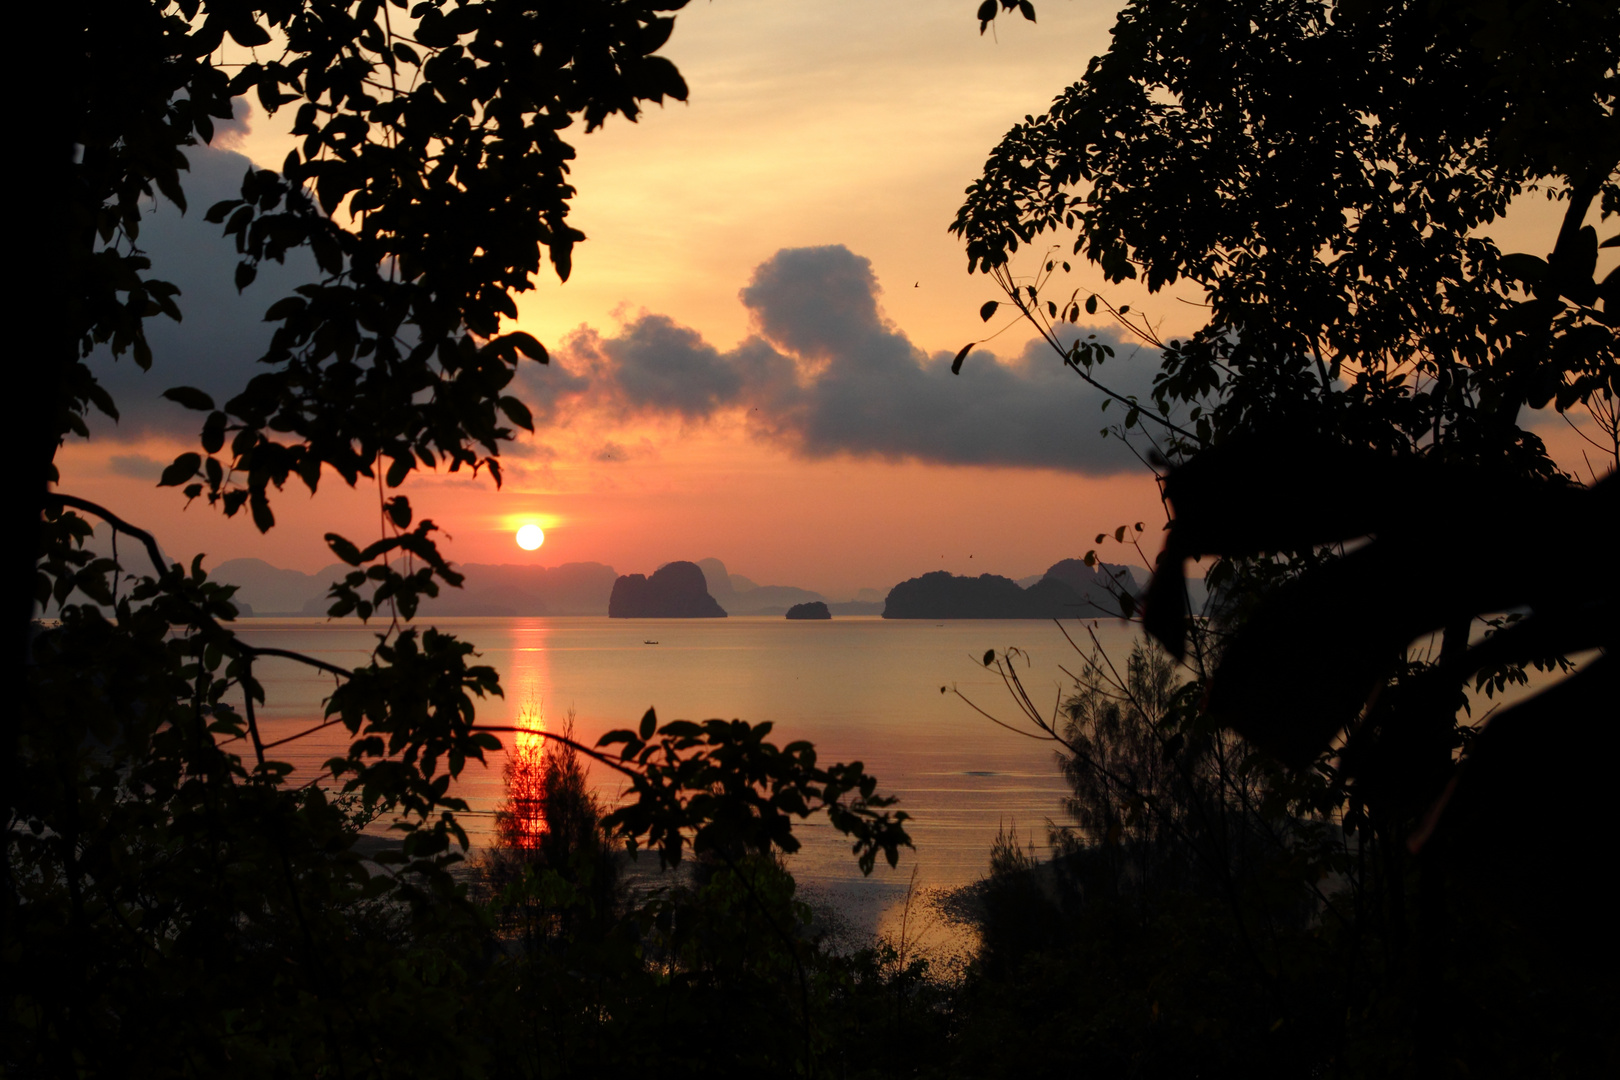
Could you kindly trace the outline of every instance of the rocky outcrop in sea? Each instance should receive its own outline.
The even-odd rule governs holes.
[[[891,619],[1044,619],[1120,617],[1122,610],[1112,591],[1130,586],[1128,575],[1115,585],[1112,572],[1119,569],[1103,565],[1100,572],[1078,560],[1066,559],[1056,564],[1026,589],[1009,578],[985,573],[976,578],[956,576],[945,571],[936,571],[902,582],[889,592],[882,615]]]
[[[659,568],[651,577],[635,574],[620,576],[615,580],[609,600],[608,615],[614,618],[724,618],[728,614],[709,593],[703,572],[694,562],[676,561]]]

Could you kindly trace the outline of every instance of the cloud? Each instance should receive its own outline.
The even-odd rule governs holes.
[[[154,482],[158,480],[168,463],[146,455],[138,454],[112,455],[108,462],[109,468],[115,475]]]
[[[897,358],[909,357],[912,348],[903,336],[889,329],[879,315],[877,300],[879,288],[869,262],[840,245],[782,250],[756,269],[751,283],[740,292],[740,299],[753,314],[761,333],[783,350],[811,359],[836,361],[874,353]]]
[[[518,385],[542,430],[631,424],[648,418],[699,426],[723,414],[744,415],[751,434],[810,460],[838,456],[967,465],[1049,468],[1100,475],[1133,468],[1137,461],[1118,440],[1100,438],[1097,430],[1119,415],[1099,413],[1103,397],[1074,374],[1040,341],[1006,359],[985,348],[970,353],[960,375],[951,375],[949,353],[926,355],[881,314],[879,285],[868,260],[839,245],[782,250],[758,267],[739,295],[756,330],[737,347],[724,351],[666,314],[643,312],[611,334],[583,328],[553,350],[555,363],[519,367]],[[120,406],[121,422],[91,418],[97,438],[136,439],[153,434],[194,435],[201,418],[161,398],[168,386],[195,385],[222,402],[243,388],[269,341],[271,328],[261,317],[267,305],[318,275],[306,252],[293,252],[286,265],[266,264],[243,296],[234,289],[235,249],[202,214],[212,202],[236,196],[249,159],[223,148],[190,147],[189,214],[159,200],[144,221],[139,244],[153,257],[153,275],[180,285],[184,321],[147,320],[156,362],[144,373],[127,356],[116,362],[103,349],[91,357],[91,366]],[[1102,377],[1120,392],[1145,396],[1157,364],[1108,338],[1120,355],[1104,366]],[[599,430],[584,443],[587,459],[619,462],[632,455]],[[532,445],[517,455],[535,457]]]
[[[215,149],[238,150],[251,132],[252,107],[245,97],[234,97],[232,101],[233,117],[229,120],[214,118],[214,136],[210,145]]]
[[[655,411],[690,419],[699,419],[738,399],[743,387],[743,374],[714,348],[701,340],[701,336],[661,315],[644,315],[617,337],[606,339],[595,337],[581,343],[581,348],[591,350],[594,369],[612,379],[620,405],[633,412]]]
[[[743,413],[753,434],[812,459],[839,455],[960,465],[1050,468],[1096,475],[1134,468],[1137,460],[1118,440],[1098,435],[1110,418],[1099,411],[1105,398],[1066,367],[1045,342],[1035,342],[1006,360],[983,348],[970,353],[960,375],[952,375],[950,353],[925,354],[881,315],[878,286],[869,261],[840,246],[784,249],[759,267],[740,295],[757,331],[733,350],[722,351],[663,314],[642,313],[610,337],[585,329],[564,343],[551,370],[528,369],[523,383],[544,400],[547,414],[563,424],[591,414],[617,421],[651,417],[698,423],[729,410]],[[1117,350],[1100,374],[1118,392],[1146,397],[1157,357],[1137,356],[1111,336],[1099,335]]]
[[[247,158],[230,150],[201,146],[186,148],[191,171],[183,178],[189,209],[185,214],[164,199],[149,205],[137,242],[153,263],[149,276],[175,283],[182,291],[177,301],[185,318],[179,324],[161,315],[145,322],[155,361],[149,371],[141,371],[128,353],[115,361],[107,348],[97,349],[89,365],[117,403],[121,417],[117,423],[94,412],[90,425],[97,438],[136,438],[152,434],[195,435],[202,417],[161,398],[162,391],[177,385],[197,386],[221,402],[239,392],[256,372],[254,363],[269,345],[272,327],[262,321],[265,308],[294,289],[320,277],[312,258],[303,249],[289,253],[286,264],[263,263],[256,281],[239,295],[233,281],[238,259],[233,243],[222,235],[222,227],[203,220],[207,208],[219,200],[239,197],[242,178],[251,165]],[[234,122],[216,121],[228,133],[246,126],[245,116]]]

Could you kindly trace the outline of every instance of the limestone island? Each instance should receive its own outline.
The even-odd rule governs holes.
[[[660,567],[650,578],[640,574],[623,575],[615,580],[609,600],[608,615],[613,618],[723,618],[728,614],[709,593],[703,571],[694,563],[687,561],[675,561]]]
[[[1025,588],[1011,579],[991,574],[962,578],[940,570],[898,584],[888,595],[882,615],[887,619],[1028,619],[1121,617],[1120,605],[1113,592],[1125,569],[1100,564],[1102,573],[1085,566],[1080,560],[1066,559],[1054,565],[1041,578]]]
[[[786,613],[785,618],[792,620],[827,620],[833,618],[826,602],[812,601],[793,605]]]

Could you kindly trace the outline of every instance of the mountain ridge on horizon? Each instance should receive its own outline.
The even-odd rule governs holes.
[[[1036,581],[1028,586],[1003,576],[987,573],[966,577],[938,569],[895,585],[886,599],[882,615],[883,619],[1033,619],[1122,617],[1121,591],[1134,598],[1140,589],[1128,568],[1100,562],[1092,565],[1070,557],[1056,563]]]
[[[620,575],[614,567],[598,562],[567,562],[549,566],[521,563],[468,563],[455,565],[466,577],[464,589],[444,589],[440,596],[423,601],[420,617],[606,615],[614,582]],[[313,573],[282,568],[254,556],[227,559],[208,570],[213,579],[238,586],[237,596],[246,617],[281,616],[321,617],[325,615],[329,585],[352,568],[335,562]],[[893,589],[861,589],[850,600],[834,601],[824,594],[797,586],[761,584],[741,574],[732,574],[718,557],[693,560],[704,574],[711,595],[727,613],[735,615],[782,615],[797,603],[825,602],[834,616],[881,614]],[[1062,559],[1041,574],[1007,580],[1026,590],[1068,564],[1082,565],[1078,559]],[[1147,573],[1140,567],[1106,565],[1127,574],[1136,590],[1145,586]]]
[[[606,615],[613,583],[619,575],[614,567],[598,562],[566,562],[547,567],[528,563],[467,563],[454,565],[467,579],[462,590],[445,589],[438,598],[425,599],[420,610],[425,616],[518,615]],[[328,586],[352,568],[336,562],[310,573],[278,567],[256,556],[225,560],[208,570],[213,579],[238,586],[237,598],[253,616],[320,616],[326,612]],[[863,588],[849,601],[831,601],[822,593],[794,586],[762,585],[742,575],[731,575],[720,560],[712,557],[696,561],[709,581],[710,592],[730,614],[782,614],[796,602],[825,601],[844,614],[879,613],[887,590]],[[560,575],[573,580],[577,586],[559,598],[553,580]]]

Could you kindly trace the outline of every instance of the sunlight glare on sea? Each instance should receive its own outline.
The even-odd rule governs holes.
[[[788,864],[808,893],[838,899],[861,924],[903,900],[915,866],[920,889],[949,889],[971,884],[987,872],[990,845],[1004,823],[1044,848],[1046,818],[1059,818],[1065,787],[1053,760],[1053,745],[1002,730],[943,687],[954,687],[986,711],[1011,722],[1018,715],[1000,679],[980,663],[985,650],[1019,646],[1031,655],[1021,674],[1034,697],[1052,706],[1070,685],[1058,665],[1075,670],[1079,659],[1054,623],[1030,620],[915,621],[857,617],[818,622],[765,618],[624,620],[601,617],[523,618],[440,619],[435,625],[476,644],[481,661],[498,669],[505,697],[477,703],[480,723],[531,726],[536,715],[553,731],[573,712],[576,738],[590,745],[609,729],[633,727],[650,706],[662,720],[721,718],[772,722],[775,742],[810,740],[822,762],[859,760],[913,818],[908,827],[917,849],[904,852],[897,870],[882,864],[864,880],[844,838],[818,818],[795,829],[804,847]],[[258,715],[268,742],[318,725],[333,680],[288,662],[265,659],[255,667],[269,699]],[[248,643],[292,649],[347,666],[362,665],[376,639],[375,630],[313,620],[268,618],[242,623]],[[454,790],[471,804],[463,820],[475,847],[489,842],[502,793],[504,751],[483,765],[471,762]],[[347,732],[337,724],[271,751],[306,777],[346,746]],[[1118,664],[1129,654],[1134,627],[1100,620],[1094,631]],[[590,775],[603,802],[614,803],[623,793],[615,775],[598,764]]]

